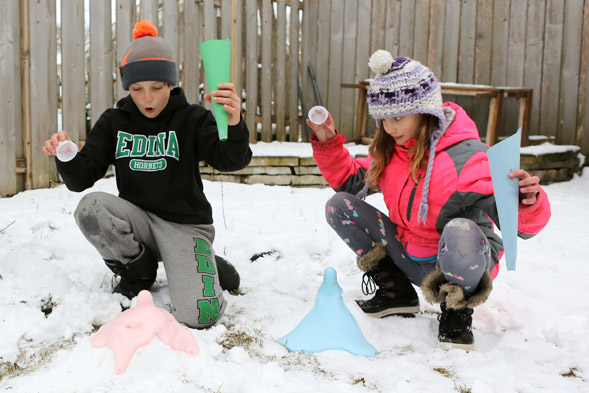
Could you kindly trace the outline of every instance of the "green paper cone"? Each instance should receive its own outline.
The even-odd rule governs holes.
[[[200,44],[200,47],[208,85],[210,91],[217,89],[217,84],[230,82],[230,66],[231,46],[230,39],[225,40],[209,40]],[[213,102],[213,111],[216,121],[220,140],[227,140],[228,126],[228,112],[224,109],[222,104]]]

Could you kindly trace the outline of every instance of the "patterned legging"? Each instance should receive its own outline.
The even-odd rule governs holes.
[[[401,243],[397,238],[397,228],[388,216],[364,201],[351,194],[344,192],[338,192],[326,204],[325,214],[327,222],[352,250],[361,257],[378,245],[383,246],[392,260],[414,284],[419,286],[426,275],[436,268],[440,268],[444,273],[449,283],[459,285],[468,296],[475,291],[484,272],[491,270],[491,254],[488,240],[479,227],[471,220],[459,218],[452,219],[445,225],[439,242],[437,258],[423,261],[410,258]]]

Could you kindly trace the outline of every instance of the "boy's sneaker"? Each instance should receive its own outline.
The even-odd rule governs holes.
[[[222,290],[233,291],[238,290],[240,283],[240,277],[237,271],[233,265],[222,257],[215,255],[215,260],[219,278],[220,285]]]

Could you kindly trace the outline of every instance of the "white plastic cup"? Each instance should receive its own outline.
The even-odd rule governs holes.
[[[56,149],[58,159],[63,162],[67,162],[72,160],[76,155],[78,151],[78,147],[75,143],[65,140],[67,141],[60,141]]]
[[[310,121],[317,125],[323,124],[327,119],[328,117],[328,113],[327,109],[322,106],[314,106],[309,110],[308,117]]]

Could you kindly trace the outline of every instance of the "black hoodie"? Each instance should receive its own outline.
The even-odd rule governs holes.
[[[189,105],[181,88],[173,88],[168,104],[156,118],[147,118],[137,108],[130,95],[118,101],[116,108],[110,108],[103,113],[87,136],[85,144],[73,160],[66,162],[56,161],[58,170],[69,190],[80,192],[90,187],[105,175],[109,165],[114,164],[119,196],[144,209],[151,212],[168,221],[190,224],[212,224],[212,209],[203,192],[203,185],[199,170],[199,162],[204,161],[219,171],[234,171],[247,167],[253,155],[249,147],[249,132],[243,120],[237,125],[228,127],[228,138],[224,142],[219,139],[215,119],[210,111],[199,105]]]

